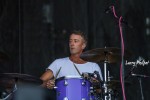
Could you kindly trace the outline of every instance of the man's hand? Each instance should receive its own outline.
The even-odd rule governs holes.
[[[99,84],[100,83],[99,80],[98,81],[95,77],[94,79],[92,76],[90,80],[92,84]]]
[[[48,80],[46,84],[46,87],[49,89],[53,89],[55,86],[55,80],[51,79],[53,80]]]

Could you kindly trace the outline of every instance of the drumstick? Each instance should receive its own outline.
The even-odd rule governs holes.
[[[59,73],[61,69],[61,66],[55,76],[54,80],[56,80]]]
[[[82,75],[74,63],[73,64],[80,76],[82,76]]]
[[[60,67],[54,78],[54,82],[56,80],[59,73],[61,69],[61,67]],[[56,87],[58,86],[54,86],[54,89],[58,88]]]

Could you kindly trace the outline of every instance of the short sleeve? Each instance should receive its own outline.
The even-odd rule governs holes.
[[[47,69],[53,70],[52,71],[54,75],[55,76],[58,70],[58,60],[53,61],[50,65],[49,65]]]

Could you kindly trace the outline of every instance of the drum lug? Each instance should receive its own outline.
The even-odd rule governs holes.
[[[67,86],[68,84],[67,80],[65,80],[64,85]]]
[[[68,98],[66,97],[62,100],[68,100]]]
[[[90,88],[90,90],[93,90],[94,89],[92,85]]]
[[[55,86],[54,89],[57,89],[59,87]]]
[[[86,83],[87,82],[82,82],[83,87]]]
[[[94,89],[91,85],[90,89],[90,93],[94,93]]]
[[[83,87],[85,84],[86,86],[86,81],[85,80],[81,83]]]

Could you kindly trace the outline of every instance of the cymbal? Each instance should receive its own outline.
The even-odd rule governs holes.
[[[0,76],[1,81],[2,79],[5,80],[6,79],[15,80],[15,82],[20,82],[25,83],[23,82],[28,83],[41,84],[42,84],[42,80],[41,80],[38,78],[30,75],[17,73],[1,73]],[[7,82],[7,84],[8,84],[8,83]]]
[[[80,58],[86,61],[95,62],[102,62],[107,61],[109,63],[115,63],[119,61],[121,61],[121,49],[114,47],[111,47],[107,48],[98,48],[94,49],[84,52],[80,55]],[[129,51],[125,50],[124,57],[127,59],[130,55],[131,57],[131,53]]]
[[[112,80],[108,81],[108,87],[113,89],[120,88],[121,88],[121,82],[118,80]],[[125,86],[128,86],[132,84],[131,82],[127,81],[124,82]]]

